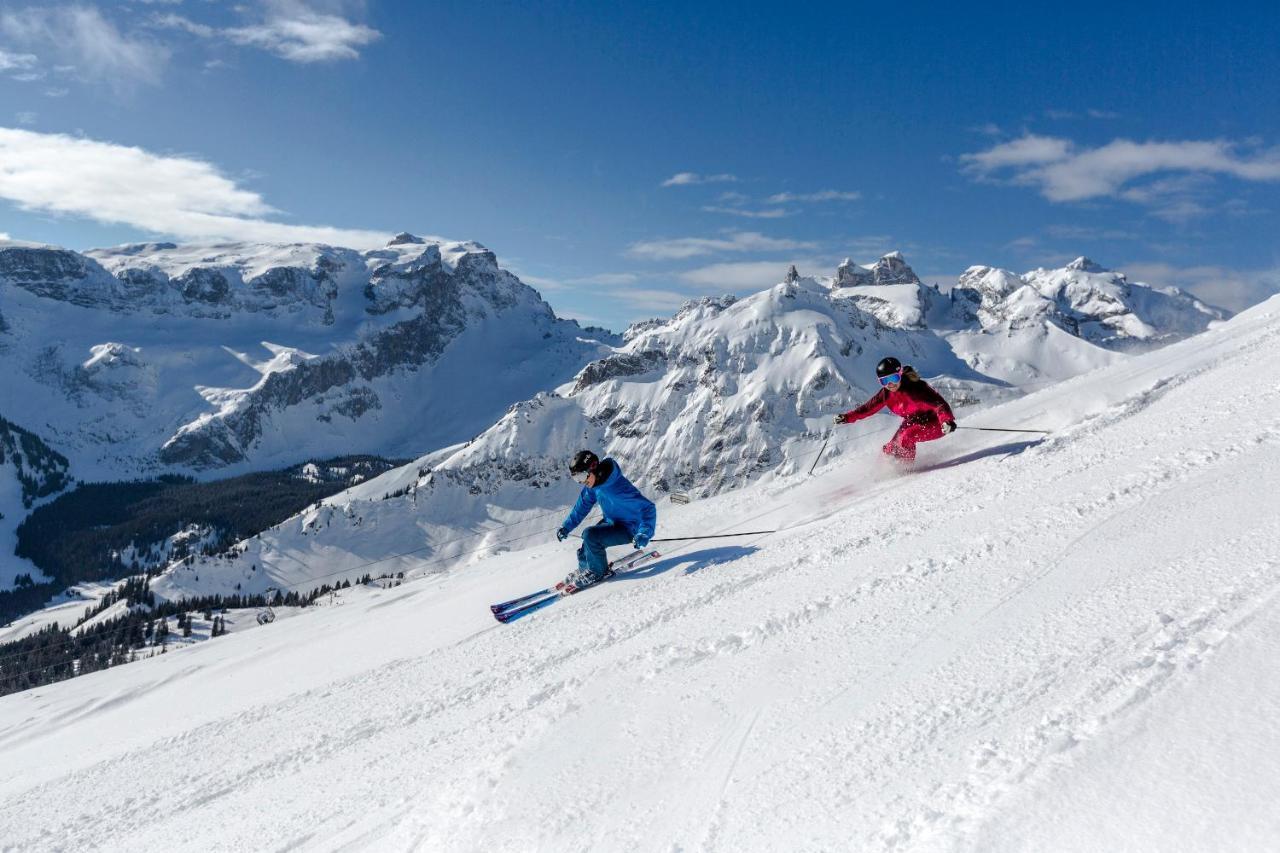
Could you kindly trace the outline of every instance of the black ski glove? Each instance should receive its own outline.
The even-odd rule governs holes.
[[[556,536],[558,541],[563,541],[569,536],[569,531],[563,527],[559,527],[556,532]]]
[[[839,413],[834,416],[834,422],[837,424],[846,424],[852,422],[850,418],[848,413]]]
[[[946,421],[942,423],[942,430],[944,436],[954,431],[957,427],[956,422],[952,420],[950,421]]]

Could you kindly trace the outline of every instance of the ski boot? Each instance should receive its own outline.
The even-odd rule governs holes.
[[[556,590],[563,596],[571,595],[581,590],[611,578],[615,573],[611,570],[607,570],[603,575],[597,575],[585,568],[579,568],[570,573],[564,580],[556,585]]]

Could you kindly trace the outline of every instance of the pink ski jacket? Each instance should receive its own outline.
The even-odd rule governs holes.
[[[940,422],[954,421],[954,416],[948,403],[930,386],[922,380],[914,381],[905,379],[893,393],[884,388],[863,404],[845,414],[845,423],[851,423],[870,416],[886,407],[895,414],[914,422],[923,422],[935,419]]]

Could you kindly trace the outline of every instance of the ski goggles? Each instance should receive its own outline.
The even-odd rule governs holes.
[[[902,378],[902,371],[900,370],[892,374],[878,378],[882,387],[892,384],[900,383]]]
[[[571,476],[574,481],[580,484],[585,485],[591,473],[590,471],[582,471],[578,472],[571,472]]]

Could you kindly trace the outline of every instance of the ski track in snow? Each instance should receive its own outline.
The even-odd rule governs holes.
[[[658,536],[686,529],[739,529],[778,518],[784,532],[723,545],[681,544],[649,566],[505,627],[491,624],[483,604],[537,585],[527,558],[517,554],[257,632],[0,700],[0,849],[208,849],[333,850],[977,850],[983,829],[1013,799],[1036,789],[1120,721],[1145,713],[1154,696],[1193,688],[1199,671],[1256,616],[1280,606],[1280,324],[1261,318],[1196,348],[1182,345],[996,410],[1016,418],[1121,388],[1126,392],[1045,441],[1013,442],[963,433],[929,448],[920,470],[899,477],[845,458],[811,481],[735,493],[667,513]],[[213,708],[174,720],[186,692],[213,692]],[[298,687],[276,687],[274,667],[300,671]],[[1248,377],[1248,415],[1243,417],[1239,377]],[[1027,847],[1070,846],[1040,837]]]

